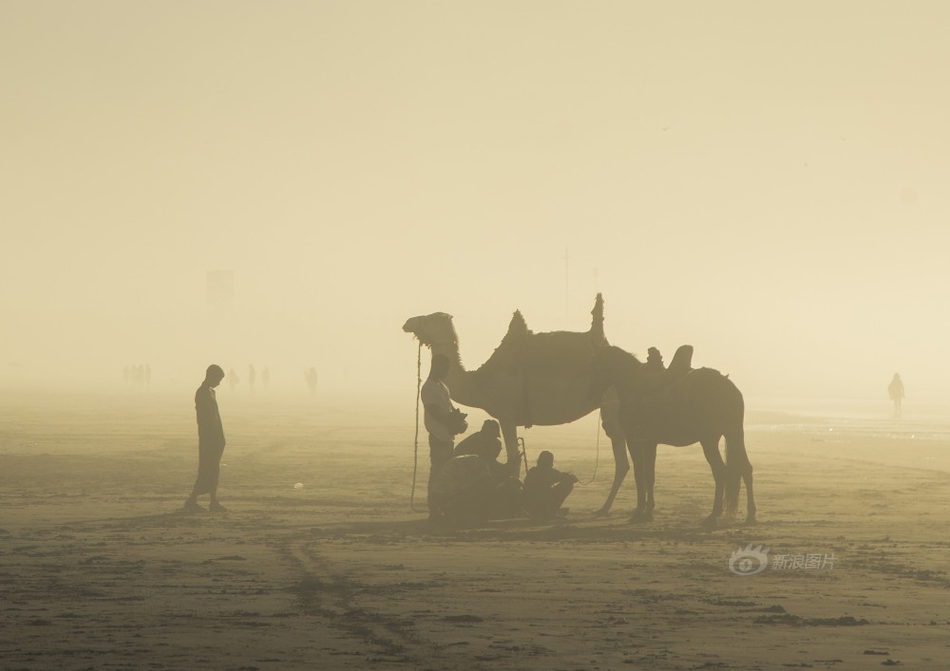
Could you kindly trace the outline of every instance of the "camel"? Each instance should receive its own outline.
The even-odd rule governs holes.
[[[653,520],[656,449],[658,444],[683,447],[700,442],[716,483],[712,512],[703,522],[704,528],[714,528],[723,511],[733,513],[737,506],[741,479],[745,483],[747,495],[747,524],[754,524],[756,511],[753,494],[753,468],[748,458],[744,442],[744,402],[741,392],[728,377],[711,368],[692,369],[676,366],[656,376],[633,355],[617,347],[609,346],[598,351],[595,363],[595,382],[591,398],[598,398],[606,388],[614,388],[619,398],[619,419],[630,446],[638,492],[638,505],[632,521],[648,521]],[[719,441],[724,436],[726,443],[724,463],[719,450]],[[691,355],[691,348],[684,346],[681,350]]]
[[[586,332],[554,332],[532,333],[519,310],[514,313],[506,334],[491,356],[477,370],[466,370],[461,362],[458,338],[450,315],[441,312],[410,318],[402,329],[412,334],[434,354],[445,354],[451,363],[446,384],[454,401],[462,405],[481,409],[499,422],[505,444],[508,468],[520,478],[520,458],[517,439],[517,426],[558,425],[572,422],[601,407],[603,426],[612,443],[615,460],[615,479],[608,499],[597,514],[607,514],[629,466],[626,456],[626,443],[617,416],[617,400],[612,394],[604,394],[599,398],[592,398],[590,393],[594,380],[592,363],[597,352],[608,346],[603,327],[603,298],[599,293],[595,299],[590,330]]]

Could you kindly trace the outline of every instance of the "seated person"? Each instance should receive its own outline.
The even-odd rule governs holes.
[[[522,494],[522,503],[524,510],[530,518],[537,520],[546,520],[553,519],[558,513],[563,503],[572,491],[577,479],[573,474],[559,471],[554,468],[554,455],[549,451],[543,451],[538,455],[537,465],[527,472],[524,482]]]
[[[488,502],[495,486],[488,461],[481,456],[469,454],[454,457],[445,463],[433,479],[428,497],[430,508],[430,519],[443,521],[452,526],[465,526],[481,523],[489,519]]]
[[[500,438],[500,425],[495,419],[489,419],[484,421],[480,430],[460,441],[454,450],[454,456],[469,454],[474,454],[487,457],[491,459],[496,459],[501,450],[502,444]]]
[[[497,461],[501,448],[501,442],[496,440],[493,448],[489,442],[489,447],[480,454],[464,454],[455,456],[445,464],[433,483],[430,503],[436,516],[455,527],[481,523],[491,519],[504,519],[518,516],[521,511],[521,482],[515,477],[510,475],[506,466]]]

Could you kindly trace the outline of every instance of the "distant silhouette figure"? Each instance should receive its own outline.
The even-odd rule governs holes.
[[[596,354],[594,390],[615,388],[620,400],[620,417],[628,442],[640,448],[632,451],[638,495],[638,507],[631,521],[648,521],[653,520],[656,449],[658,444],[685,446],[700,442],[716,483],[712,513],[704,521],[704,527],[713,528],[722,513],[735,511],[741,483],[745,483],[747,495],[747,523],[754,523],[756,511],[753,494],[753,468],[748,458],[744,441],[744,401],[741,393],[732,381],[718,371],[708,368],[682,370],[688,365],[692,350],[689,346],[681,347],[664,376],[671,375],[674,379],[657,387],[655,377],[646,373],[647,366],[631,354],[615,346],[608,346]],[[726,443],[724,463],[718,445],[723,436]]]
[[[248,370],[248,384],[251,391],[253,392],[254,390],[256,379],[256,370],[253,364],[250,364]]]
[[[261,376],[262,380],[262,384],[265,389],[269,386],[270,376],[269,367],[265,367],[262,371]]]
[[[894,416],[898,418],[902,417],[902,400],[905,395],[903,382],[899,374],[895,373],[887,388],[889,397],[892,401],[894,406]]]
[[[311,394],[315,394],[317,389],[318,375],[315,367],[311,367],[304,372],[304,377],[309,389]]]
[[[220,469],[220,462],[226,443],[214,389],[225,376],[223,369],[216,365],[207,367],[205,379],[196,392],[195,403],[199,437],[199,463],[198,474],[191,494],[184,506],[186,511],[205,511],[197,502],[197,497],[204,494],[210,494],[210,511],[221,512],[227,510],[218,502],[217,491]]]
[[[232,392],[236,389],[236,387],[239,382],[239,378],[236,372],[233,368],[230,368],[227,375],[230,387]]]
[[[522,502],[525,512],[534,520],[549,520],[557,516],[563,503],[572,491],[577,479],[573,474],[560,471],[554,468],[554,455],[549,451],[542,451],[538,457],[536,466],[528,470],[524,482],[522,497]]]
[[[149,386],[151,381],[152,371],[150,364],[146,364],[144,371],[144,382],[146,386]]]

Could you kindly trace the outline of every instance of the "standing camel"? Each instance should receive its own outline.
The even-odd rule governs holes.
[[[617,402],[613,394],[593,399],[589,393],[594,383],[593,361],[596,353],[608,346],[603,327],[603,298],[598,293],[592,313],[591,329],[586,332],[556,332],[534,333],[528,329],[519,310],[514,313],[507,333],[488,360],[475,370],[466,370],[461,363],[458,338],[449,314],[439,312],[410,318],[402,329],[412,334],[434,354],[445,354],[452,364],[446,382],[453,400],[462,405],[481,409],[499,422],[505,443],[509,470],[520,476],[520,461],[517,440],[517,426],[556,425],[572,422],[601,407],[603,426],[612,443],[615,460],[615,479],[608,499],[598,514],[607,514],[630,466],[626,456],[626,443],[617,416]]]
[[[702,522],[705,528],[714,528],[722,512],[733,513],[737,506],[741,479],[745,483],[747,495],[747,524],[754,523],[756,510],[753,495],[753,469],[746,452],[744,441],[744,401],[741,393],[732,381],[718,371],[708,368],[684,371],[667,371],[658,375],[651,374],[635,356],[617,347],[609,346],[599,350],[595,364],[595,381],[592,397],[599,397],[606,388],[614,388],[619,398],[619,421],[630,445],[638,494],[638,504],[633,521],[653,520],[656,449],[658,444],[685,446],[700,442],[716,483],[712,513]],[[719,451],[719,441],[723,436],[726,442],[725,463]]]

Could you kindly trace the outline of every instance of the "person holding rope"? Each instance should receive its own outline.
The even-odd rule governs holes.
[[[440,517],[438,507],[434,505],[432,499],[433,483],[440,470],[453,456],[455,436],[467,431],[466,415],[456,408],[451,401],[449,391],[444,381],[448,374],[450,366],[449,358],[442,354],[434,354],[430,366],[430,371],[426,381],[422,386],[420,394],[424,409],[424,424],[429,436],[430,458],[430,470],[427,495],[429,504],[430,520],[436,520]]]

